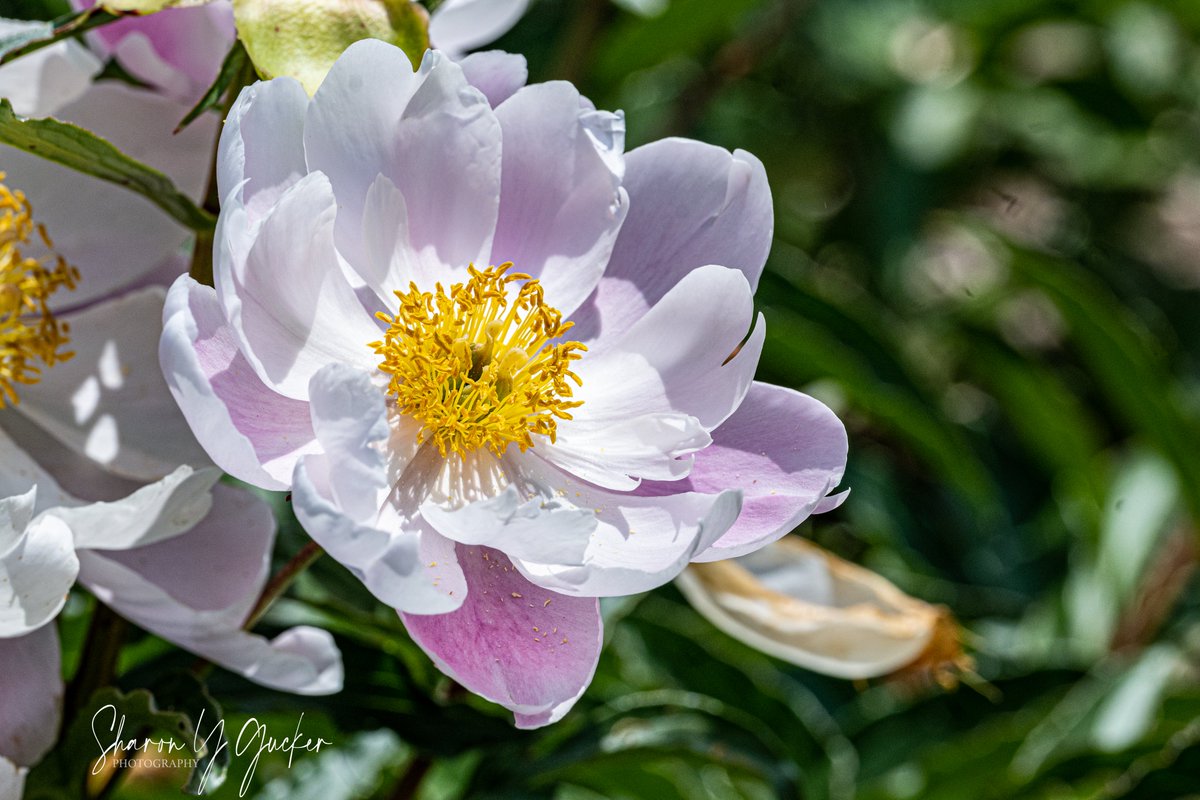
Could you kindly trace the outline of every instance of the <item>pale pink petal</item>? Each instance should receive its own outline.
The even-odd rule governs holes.
[[[46,513],[29,521],[36,498],[36,487],[21,496],[0,499],[0,637],[22,636],[43,626],[54,619],[62,608],[79,569],[71,529],[61,520]]]
[[[429,32],[432,46],[449,53],[460,53],[494,41],[514,26],[524,13],[528,5],[528,0],[446,0],[435,8],[431,18]]]
[[[525,85],[528,79],[528,66],[524,56],[495,50],[474,53],[465,57],[458,62],[468,82],[484,94],[493,108],[497,107]]]
[[[513,711],[519,728],[539,727],[561,718],[589,684],[594,673],[602,642],[602,626],[597,599],[567,597],[529,583],[501,552],[487,548],[458,545],[458,560],[467,576],[468,596],[460,609],[451,613],[431,615],[401,614],[410,635],[427,652],[441,670],[468,689]]]
[[[737,411],[713,432],[713,444],[696,454],[693,469],[685,481],[676,483],[644,482],[636,493],[649,496],[672,494],[684,489],[706,493],[728,488],[740,489],[744,496],[742,511],[733,528],[693,560],[712,561],[746,554],[788,533],[811,514],[820,512],[829,492],[840,482],[846,465],[848,443],[844,425],[824,404],[800,392],[756,382]]]
[[[184,248],[191,234],[145,198],[118,185],[84,175],[40,157],[0,145],[0,159],[8,186],[25,191],[33,207],[35,219],[44,225],[58,253],[82,272],[77,289],[55,293],[51,304],[60,310],[81,306],[134,285]],[[55,117],[76,123],[104,137],[128,155],[169,175],[181,191],[198,198],[205,188],[218,119],[210,114],[176,136],[171,131],[188,109],[166,98],[113,81],[103,81],[92,86],[81,98],[60,110]]]
[[[279,490],[288,488],[297,458],[316,449],[307,402],[284,397],[265,385],[238,349],[235,334],[225,321],[214,290],[182,275],[170,291],[164,313],[164,328],[159,352],[161,366],[169,387],[192,430],[215,463],[235,477],[266,489]]]
[[[604,271],[629,205],[621,186],[624,121],[622,115],[591,110],[574,87],[563,81],[523,87],[495,110],[503,132],[503,159],[500,209],[491,256],[493,265],[513,261],[517,270],[540,279],[549,304],[568,316],[592,291]]]
[[[24,56],[0,67],[0,96],[9,100],[17,114],[28,117],[39,118],[53,115],[62,107],[80,98],[90,86],[93,78],[100,72],[103,66],[88,50],[75,40],[67,39]]]
[[[276,524],[267,505],[248,491],[217,486],[215,507],[205,519],[182,535],[144,547],[118,552],[93,550],[80,552],[80,581],[102,601],[143,628],[247,678],[275,689],[303,694],[329,694],[341,690],[343,673],[340,656],[328,632],[302,627],[289,630],[272,642],[240,629],[267,580]]]
[[[378,361],[368,343],[379,339],[380,330],[346,281],[333,240],[333,225],[338,209],[328,179],[319,172],[309,174],[288,189],[260,226],[243,263],[236,253],[222,253],[217,260],[216,288],[227,317],[239,340],[240,350],[266,384],[279,393],[297,399],[305,399],[309,380],[323,365],[342,362],[372,370]],[[223,221],[232,225],[236,218],[223,215]]]
[[[184,102],[196,102],[215,80],[220,67],[236,36],[232,6],[227,0],[219,0],[195,8],[167,9],[147,16],[127,18],[98,28],[89,35],[89,40],[100,52],[113,55],[125,70],[139,80],[154,86]],[[94,0],[71,0],[76,9],[91,7]]]
[[[73,358],[43,371],[40,382],[21,389],[18,410],[76,452],[120,476],[139,481],[156,480],[182,464],[202,466],[211,462],[192,434],[169,391],[156,359],[165,291],[155,286],[62,317],[70,326]]]
[[[51,749],[57,739],[62,710],[64,688],[61,676],[60,649],[57,630],[52,626],[47,626],[20,638],[0,638],[0,735],[0,761],[7,760],[18,766],[33,766]],[[8,800],[17,800],[21,793],[6,793],[6,787],[20,786],[17,771],[0,763],[0,796]]]
[[[177,536],[191,528],[208,513],[212,503],[210,490],[220,476],[219,470],[212,468],[197,470],[183,465],[159,481],[143,486],[122,499],[50,509],[49,513],[65,521],[72,530],[75,546],[81,548],[125,549],[149,544]]]
[[[609,345],[614,337],[638,320],[690,272],[704,265],[716,264],[743,271],[751,289],[756,286],[772,242],[773,223],[772,200],[764,169],[755,157],[741,150],[733,152],[689,139],[664,139],[636,149],[626,156],[625,188],[630,196],[630,211],[617,242],[607,271],[595,293],[573,318],[577,325],[572,334],[597,351]]]
[[[236,190],[241,203],[245,205],[252,218],[261,218],[288,188],[307,172],[304,149],[304,121],[309,103],[308,96],[298,81],[285,77],[255,84],[243,89],[227,116],[220,138],[217,175],[219,196],[223,200]]]
[[[380,601],[400,610],[426,614],[442,614],[457,608],[466,594],[465,578],[454,556],[453,544],[441,536],[415,512],[386,520],[358,521],[349,516],[333,499],[331,474],[336,468],[326,456],[306,456],[297,466],[294,480],[293,499],[297,517],[311,537],[334,558],[351,570]]]
[[[710,494],[683,491],[673,495],[653,498],[604,490],[580,481],[540,460],[533,452],[512,457],[527,488],[548,502],[556,497],[559,504],[593,512],[597,523],[581,563],[550,563],[519,559],[514,561],[527,578],[541,586],[578,597],[620,596],[647,591],[674,579],[696,555],[710,547],[733,524],[740,509],[741,493],[732,487]]]
[[[364,202],[369,188],[382,173],[398,187],[407,202],[408,243],[430,269],[465,268],[487,256],[496,217],[500,178],[500,127],[483,95],[468,85],[460,67],[437,53],[428,53],[419,73],[414,74],[406,54],[393,46],[371,39],[352,44],[334,65],[313,98],[306,119],[304,140],[309,169],[327,173],[339,203],[337,226],[338,246],[344,256],[382,295],[405,286],[380,286],[371,278],[381,270],[367,262],[361,247]]]

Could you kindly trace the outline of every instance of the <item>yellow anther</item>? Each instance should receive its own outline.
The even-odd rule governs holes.
[[[41,365],[49,367],[74,355],[63,349],[68,343],[68,325],[55,318],[48,305],[48,298],[60,288],[74,289],[79,278],[79,272],[59,257],[39,258],[27,256],[24,251],[37,235],[50,250],[53,246],[43,227],[34,223],[30,204],[22,192],[10,190],[3,182],[5,174],[0,171],[0,408],[19,402],[15,386],[34,384],[40,379]]]
[[[480,270],[471,265],[467,282],[444,289],[439,283],[433,292],[422,292],[412,283],[407,292],[396,292],[400,307],[397,315],[379,314],[388,327],[383,340],[369,344],[382,359],[380,370],[391,376],[388,389],[400,411],[421,423],[419,441],[433,441],[444,458],[452,451],[462,457],[485,446],[498,456],[514,442],[522,451],[533,445],[533,435],[556,436],[558,419],[571,419],[568,410],[582,404],[572,399],[572,382],[581,386],[581,379],[569,369],[572,361],[579,359],[587,347],[577,342],[556,342],[573,324],[563,322],[561,313],[545,304],[542,286],[528,275],[510,272],[512,263]],[[513,282],[524,282],[516,292],[509,289]]]

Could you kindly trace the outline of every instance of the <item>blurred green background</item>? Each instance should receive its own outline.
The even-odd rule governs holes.
[[[533,81],[568,77],[601,107],[626,111],[630,148],[671,134],[750,151],[764,160],[775,197],[776,240],[758,295],[769,333],[759,378],[812,392],[834,407],[850,428],[849,501],[805,526],[800,533],[889,577],[908,593],[953,609],[978,672],[977,688],[913,693],[887,685],[855,686],[790,667],[738,644],[703,621],[671,586],[606,608],[608,642],[596,681],[566,721],[539,732],[515,732],[502,710],[453,692],[390,614],[328,558],[307,574],[267,622],[313,621],[335,630],[347,657],[347,691],[333,698],[309,700],[271,694],[219,672],[210,681],[234,733],[251,714],[287,731],[305,709],[305,730],[336,743],[316,757],[265,756],[245,796],[274,800],[410,797],[404,774],[428,773],[417,795],[424,800],[468,798],[806,798],[969,800],[976,798],[1200,798],[1200,585],[1195,578],[1200,493],[1200,3],[1173,2],[984,0],[541,0],[497,47],[527,54]],[[125,653],[122,682],[135,687],[190,659],[147,637]],[[116,797],[176,796],[160,784],[131,780]],[[219,797],[237,797],[245,760],[237,758]],[[304,534],[288,522],[280,558],[298,549]]]

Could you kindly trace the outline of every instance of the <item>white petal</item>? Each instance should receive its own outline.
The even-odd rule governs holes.
[[[66,445],[114,473],[135,480],[156,480],[182,464],[202,466],[211,462],[196,441],[166,385],[157,362],[158,340],[165,292],[156,286],[64,317],[71,327],[71,347],[75,357],[44,371],[40,382],[22,389],[19,410]]]
[[[589,539],[597,525],[592,511],[578,508],[555,497],[546,498],[537,496],[522,501],[516,485],[509,485],[502,493],[494,497],[451,510],[429,501],[422,505],[421,514],[441,535],[462,544],[487,546],[501,551],[512,558],[544,563],[581,565],[584,561]]]
[[[563,503],[594,512],[598,525],[588,544],[582,564],[545,564],[521,560],[513,561],[528,579],[548,589],[576,596],[619,596],[646,591],[674,579],[694,556],[708,547],[733,524],[740,509],[741,492],[734,490],[714,494],[682,493],[668,496],[646,497],[607,491],[579,481],[541,461],[532,453],[509,457],[518,463],[521,476],[547,498],[557,498]]]
[[[13,439],[6,429],[12,427],[12,422],[27,424],[22,418],[11,419],[17,413],[10,409],[0,413],[0,497],[23,495],[33,488],[37,488],[37,511],[56,506],[72,504],[76,501],[65,493],[55,480],[39,463],[34,461]]]
[[[519,89],[525,85],[528,79],[528,68],[526,58],[519,54],[512,54],[497,50],[474,53],[465,57],[458,62],[468,82],[484,93],[493,109],[509,98]]]
[[[620,182],[623,174],[624,116],[591,110],[574,87],[563,81],[525,86],[495,110],[503,132],[502,192],[491,263],[514,262],[517,270],[541,279],[548,303],[568,317],[593,290],[604,271],[629,206]]]
[[[398,610],[419,614],[443,614],[458,607],[466,594],[465,580],[454,556],[453,544],[446,541],[411,509],[386,523],[387,527],[355,520],[334,500],[331,473],[336,468],[324,455],[304,457],[298,464],[293,482],[293,501],[297,517],[309,535],[333,557],[352,571],[378,599]]]
[[[52,626],[46,626],[21,638],[0,638],[0,708],[4,710],[0,715],[0,799],[15,800],[21,797],[20,789],[24,773],[14,767],[35,765],[51,748],[58,737],[64,688],[61,676],[60,649],[57,630]]]
[[[84,175],[43,158],[0,145],[0,158],[8,186],[24,190],[32,205],[35,219],[44,225],[58,253],[82,272],[77,289],[55,293],[51,305],[57,309],[76,308],[140,283],[185,247],[192,234],[145,198],[118,185]],[[83,97],[55,115],[103,136],[128,155],[165,173],[183,193],[198,198],[205,187],[217,123],[216,115],[206,115],[175,136],[171,131],[188,109],[154,93],[109,80],[94,84]]]
[[[38,118],[52,115],[64,106],[76,100],[84,94],[104,65],[76,40],[69,39],[40,49],[0,67],[0,96],[10,100],[16,113],[23,116]]]
[[[653,307],[599,354],[586,354],[574,367],[584,383],[575,394],[584,404],[573,412],[580,425],[586,425],[590,415],[612,416],[614,401],[623,409],[635,404],[647,411],[679,412],[696,417],[707,430],[713,430],[739,406],[752,382],[766,332],[761,320],[750,330],[754,317],[751,287],[742,272],[717,266],[706,266],[690,272]],[[653,371],[639,369],[623,382],[612,380],[619,369],[635,367],[642,359]],[[573,423],[561,423],[562,435],[567,436]]]
[[[79,548],[118,550],[149,544],[176,536],[190,529],[208,513],[212,505],[210,490],[221,474],[218,470],[210,468],[197,471],[182,465],[165,478],[143,487],[122,500],[94,503],[68,508],[56,508],[48,512],[68,523],[74,535],[75,545]]]
[[[288,489],[296,460],[305,453],[317,451],[307,403],[278,394],[264,384],[239,350],[234,330],[226,323],[214,289],[199,284],[185,274],[172,286],[164,311],[165,322],[158,356],[167,384],[193,432],[214,462],[239,479],[268,490]]]
[[[333,239],[334,218],[338,210],[328,179],[320,173],[311,173],[291,187],[263,221],[243,264],[232,252],[218,257],[217,292],[230,322],[243,345],[239,348],[267,385],[286,396],[304,400],[311,377],[327,363],[347,363],[369,369],[375,367],[375,356],[367,344],[379,338],[379,330],[345,280]]]
[[[304,150],[304,121],[310,99],[300,83],[292,78],[285,77],[254,84],[243,89],[228,115],[221,133],[217,169],[219,196],[224,199],[241,186],[238,196],[254,218],[261,217],[289,187],[307,172]]]
[[[529,0],[447,0],[438,6],[430,20],[429,35],[433,46],[450,53],[460,53],[494,41],[513,27],[525,12]]]
[[[20,636],[35,630],[53,619],[63,607],[70,588],[74,583],[79,568],[71,530],[64,521],[44,513],[35,519],[22,531],[0,530],[0,540],[10,542],[10,547],[0,557],[0,637]]]

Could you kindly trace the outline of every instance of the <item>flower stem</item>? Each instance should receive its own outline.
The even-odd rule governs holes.
[[[417,753],[413,758],[405,772],[390,795],[390,800],[412,800],[416,798],[423,780],[433,765],[432,760],[426,756]]]
[[[84,709],[94,693],[100,689],[113,683],[117,663],[128,625],[126,621],[106,605],[97,600],[89,626],[78,668],[66,696],[63,718],[63,725],[69,725],[74,716]]]
[[[325,552],[317,543],[310,541],[294,556],[268,581],[251,612],[243,625],[243,629],[250,630],[259,622],[269,608],[287,589],[296,577],[318,560]]]

